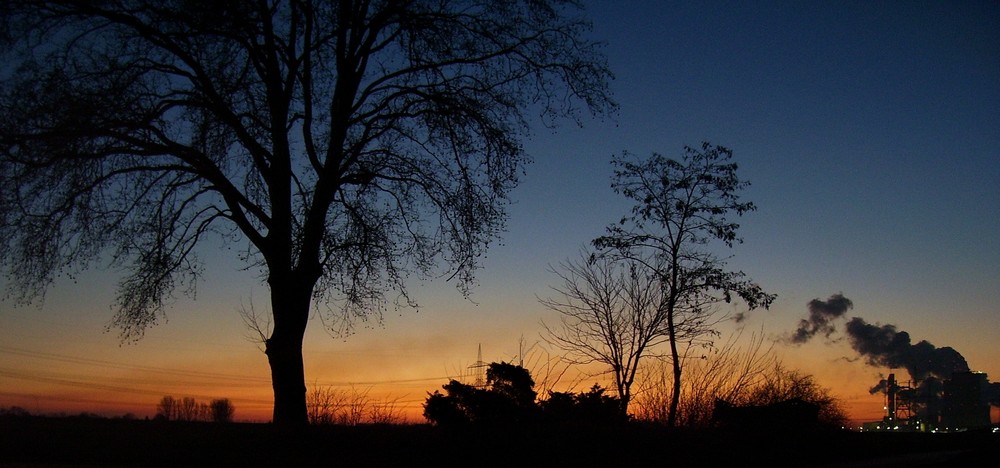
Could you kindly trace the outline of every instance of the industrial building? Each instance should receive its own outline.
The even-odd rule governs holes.
[[[895,374],[889,374],[882,387],[884,392],[886,413],[881,421],[864,423],[862,431],[939,432],[951,432],[986,429],[990,427],[990,405],[988,396],[989,382],[986,374],[981,372],[957,372],[952,374],[951,379],[942,381],[931,377],[921,382],[912,382],[905,384],[896,380]]]

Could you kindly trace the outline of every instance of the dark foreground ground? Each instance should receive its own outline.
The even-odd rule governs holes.
[[[635,426],[611,428],[546,427],[473,428],[450,430],[420,425],[401,426],[311,427],[300,430],[286,430],[266,424],[173,423],[101,419],[22,417],[0,419],[0,466],[284,466],[592,466],[613,467],[649,464],[664,466],[725,466],[734,462],[742,466],[917,467],[940,466],[1000,466],[1000,433],[972,432],[945,434],[903,434],[807,431],[780,432],[714,431],[697,432]]]

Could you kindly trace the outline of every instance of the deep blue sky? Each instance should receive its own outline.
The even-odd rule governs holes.
[[[487,361],[515,358],[521,336],[529,344],[538,341],[539,321],[555,319],[536,302],[556,280],[547,267],[569,258],[629,208],[610,188],[610,155],[624,151],[679,156],[683,146],[707,141],[733,148],[741,176],[753,184],[744,195],[760,208],[742,219],[744,244],[731,251],[730,267],[742,270],[779,297],[772,310],[755,314],[754,324],[775,337],[794,328],[810,300],[841,292],[856,305],[850,313],[872,322],[895,324],[917,339],[955,348],[977,369],[1000,381],[1000,305],[1000,72],[1000,2],[855,2],[589,1],[585,14],[594,21],[593,36],[607,42],[606,52],[616,77],[612,87],[621,112],[612,119],[586,120],[581,130],[567,123],[553,133],[539,127],[525,146],[535,159],[514,196],[508,234],[488,255],[472,305],[446,284],[413,285],[415,296],[425,307],[418,313],[390,314],[382,327],[363,328],[347,341],[329,339],[314,322],[306,343],[307,379],[328,382],[380,382],[454,375],[474,360],[480,343]],[[95,357],[106,361],[180,368],[229,366],[225,373],[261,376],[262,400],[269,398],[265,357],[246,341],[235,308],[251,299],[260,308],[267,298],[249,274],[232,273],[238,264],[224,256],[212,265],[195,301],[180,298],[164,323],[137,344],[119,347],[114,334],[104,334],[114,279],[97,272],[75,284],[58,284],[41,311],[2,304],[0,343],[25,349]],[[843,343],[817,342],[797,349],[778,347],[790,361],[855,403],[881,407],[866,391],[888,370],[864,367]],[[0,354],[0,364],[43,368],[53,360]],[[405,398],[416,402],[445,381],[429,379]],[[26,388],[28,380],[7,380]]]
[[[530,146],[537,160],[519,191],[506,247],[493,256],[489,279],[517,291],[546,293],[544,265],[568,257],[621,215],[626,206],[609,190],[610,155],[627,150],[641,155],[656,152],[678,157],[682,147],[706,140],[733,148],[742,176],[753,184],[745,194],[759,209],[742,220],[745,243],[732,251],[731,267],[743,270],[780,297],[771,311],[757,314],[769,334],[781,335],[806,315],[806,302],[841,292],[856,305],[848,314],[908,331],[913,341],[926,340],[939,347],[952,346],[966,357],[971,368],[1000,376],[998,293],[1000,289],[1000,10],[998,2],[603,2],[587,2],[595,36],[608,40],[607,54],[617,78],[613,86],[622,111],[614,122],[589,122],[583,130],[564,129],[552,136],[541,134]],[[789,353],[789,361],[828,379],[824,384],[841,387],[838,380],[853,379],[859,396],[889,370],[856,367],[837,370],[856,357],[844,342],[803,345],[807,353]]]
[[[1000,4],[993,2],[588,2],[597,37],[607,38],[610,64],[618,76],[613,86],[622,109],[615,123],[591,122],[581,131],[564,129],[552,137],[542,135],[528,146],[537,158],[519,192],[508,240],[534,252],[527,259],[571,254],[563,247],[588,241],[622,213],[609,187],[609,155],[620,152],[679,154],[682,147],[706,140],[732,148],[751,189],[746,194],[760,209],[743,219],[745,244],[737,249],[733,263],[797,303],[843,290],[845,295],[872,294],[885,306],[917,295],[951,309],[978,297],[980,307],[987,307],[998,290],[1000,206]]]

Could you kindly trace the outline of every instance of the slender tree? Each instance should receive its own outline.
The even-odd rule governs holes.
[[[0,36],[4,45],[0,90],[0,261],[18,298],[26,304],[40,297],[58,274],[76,274],[99,260],[123,269],[112,323],[128,341],[159,321],[172,294],[193,291],[201,270],[197,246],[211,236],[231,245],[269,287],[272,325],[264,344],[274,387],[274,423],[301,425],[307,422],[302,343],[311,308],[318,306],[332,332],[349,333],[355,320],[379,320],[386,307],[416,305],[405,285],[411,274],[451,277],[467,295],[484,251],[504,229],[508,197],[529,159],[520,144],[536,114],[545,125],[589,111],[601,114],[615,109],[607,88],[610,74],[573,1],[391,0],[129,1],[29,0],[4,3]]]
[[[610,258],[642,263],[658,280],[664,296],[662,305],[673,370],[673,391],[667,425],[675,425],[681,386],[682,366],[678,317],[714,313],[713,307],[720,302],[730,302],[735,296],[743,300],[750,310],[769,306],[776,296],[766,292],[742,272],[726,270],[725,261],[713,252],[713,241],[730,248],[742,240],[737,234],[739,226],[728,217],[756,210],[754,204],[740,200],[740,192],[750,184],[739,179],[730,149],[704,142],[700,148],[685,147],[681,160],[668,159],[656,153],[643,161],[626,152],[612,160],[615,167],[612,186],[614,191],[634,201],[631,213],[607,228],[607,233],[593,241],[594,245]]]

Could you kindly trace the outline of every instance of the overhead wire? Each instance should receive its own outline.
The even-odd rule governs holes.
[[[129,371],[137,371],[184,378],[183,380],[149,379],[103,376],[96,382],[97,376],[46,372],[35,370],[0,368],[0,375],[8,378],[109,392],[156,396],[164,396],[164,390],[191,387],[243,388],[270,387],[270,379],[261,377],[190,370],[181,370],[150,366],[128,364],[97,359],[85,358],[0,345],[0,353],[43,360]],[[418,378],[374,380],[346,382],[314,381],[313,385],[336,387],[378,386],[446,381],[454,377],[444,376]],[[113,404],[108,401],[6,392],[0,391],[0,396],[43,399],[75,403]],[[379,404],[411,409],[420,407],[424,401],[420,399],[390,399]],[[272,401],[237,397],[229,400],[242,405],[263,408],[272,405]],[[220,396],[186,392],[180,392],[180,396],[202,399],[214,399]]]

